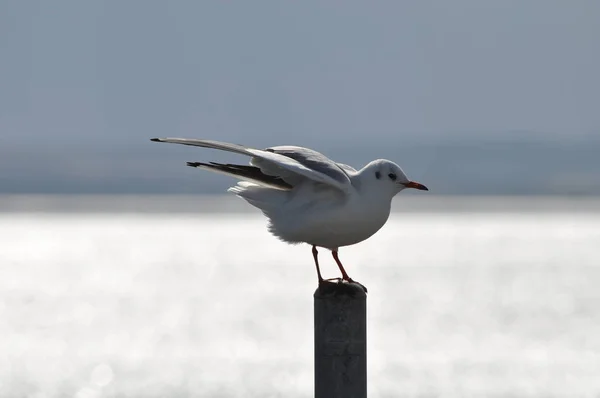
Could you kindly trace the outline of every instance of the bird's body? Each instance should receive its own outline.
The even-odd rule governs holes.
[[[404,188],[428,189],[423,185],[410,181],[398,165],[388,160],[374,160],[358,171],[347,165],[334,162],[320,153],[310,149],[292,146],[279,146],[260,150],[239,145],[215,141],[173,138],[157,138],[152,141],[175,143],[218,149],[250,156],[250,166],[214,163],[188,162],[189,166],[201,168],[235,177],[242,180],[228,190],[260,209],[269,220],[269,232],[287,243],[309,243],[312,247],[320,283],[322,279],[319,270],[316,247],[331,249],[345,280],[350,280],[337,257],[339,247],[356,244],[372,236],[384,225],[389,217],[392,198]]]
[[[378,231],[385,223],[389,217],[391,201],[383,198],[378,203],[369,202],[366,197],[359,195],[344,195],[321,186],[317,183],[301,184],[289,191],[285,191],[275,194],[265,192],[260,189],[255,193],[256,187],[244,187],[245,183],[240,183],[229,190],[235,193],[263,211],[269,220],[269,231],[283,241],[290,243],[305,243],[333,250],[358,243],[368,238]],[[253,199],[263,194],[272,200],[258,201]]]

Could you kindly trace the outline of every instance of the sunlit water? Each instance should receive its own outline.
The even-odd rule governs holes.
[[[309,246],[284,245],[266,233],[264,220],[256,212],[234,213],[0,212],[0,397],[312,397],[313,385],[312,295],[317,282]],[[368,310],[369,397],[598,396],[600,387],[600,212],[592,211],[433,211],[420,210],[413,213],[393,213],[387,225],[369,241],[341,250],[340,256],[351,276],[369,287]],[[339,275],[328,252],[320,251],[326,276]]]

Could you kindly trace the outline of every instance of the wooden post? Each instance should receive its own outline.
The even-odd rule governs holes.
[[[339,283],[325,282],[314,292],[315,372],[315,398],[367,398],[366,306],[366,294],[362,286],[355,283]]]

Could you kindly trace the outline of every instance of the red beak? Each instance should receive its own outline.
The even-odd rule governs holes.
[[[407,182],[409,183],[403,183],[404,186],[408,188],[412,188],[420,190],[428,191],[428,188],[425,186],[419,183],[412,181]]]

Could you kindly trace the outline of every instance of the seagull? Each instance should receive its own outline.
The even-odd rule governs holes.
[[[276,237],[285,242],[292,244],[306,243],[312,246],[312,254],[316,268],[319,286],[325,282],[320,270],[317,247],[329,249],[341,273],[342,278],[332,278],[344,283],[357,283],[350,278],[338,256],[339,248],[362,242],[376,233],[386,222],[389,216],[393,197],[406,188],[428,191],[427,187],[415,181],[411,181],[396,163],[383,159],[372,161],[359,170],[345,164],[335,162],[315,150],[297,146],[274,146],[262,150],[241,145],[211,140],[176,138],[152,138],[151,141],[187,145],[232,152],[250,157],[249,165],[227,164],[212,162],[187,162],[188,166],[223,174],[237,178],[237,184],[228,190],[260,210],[268,219],[268,230]]]

